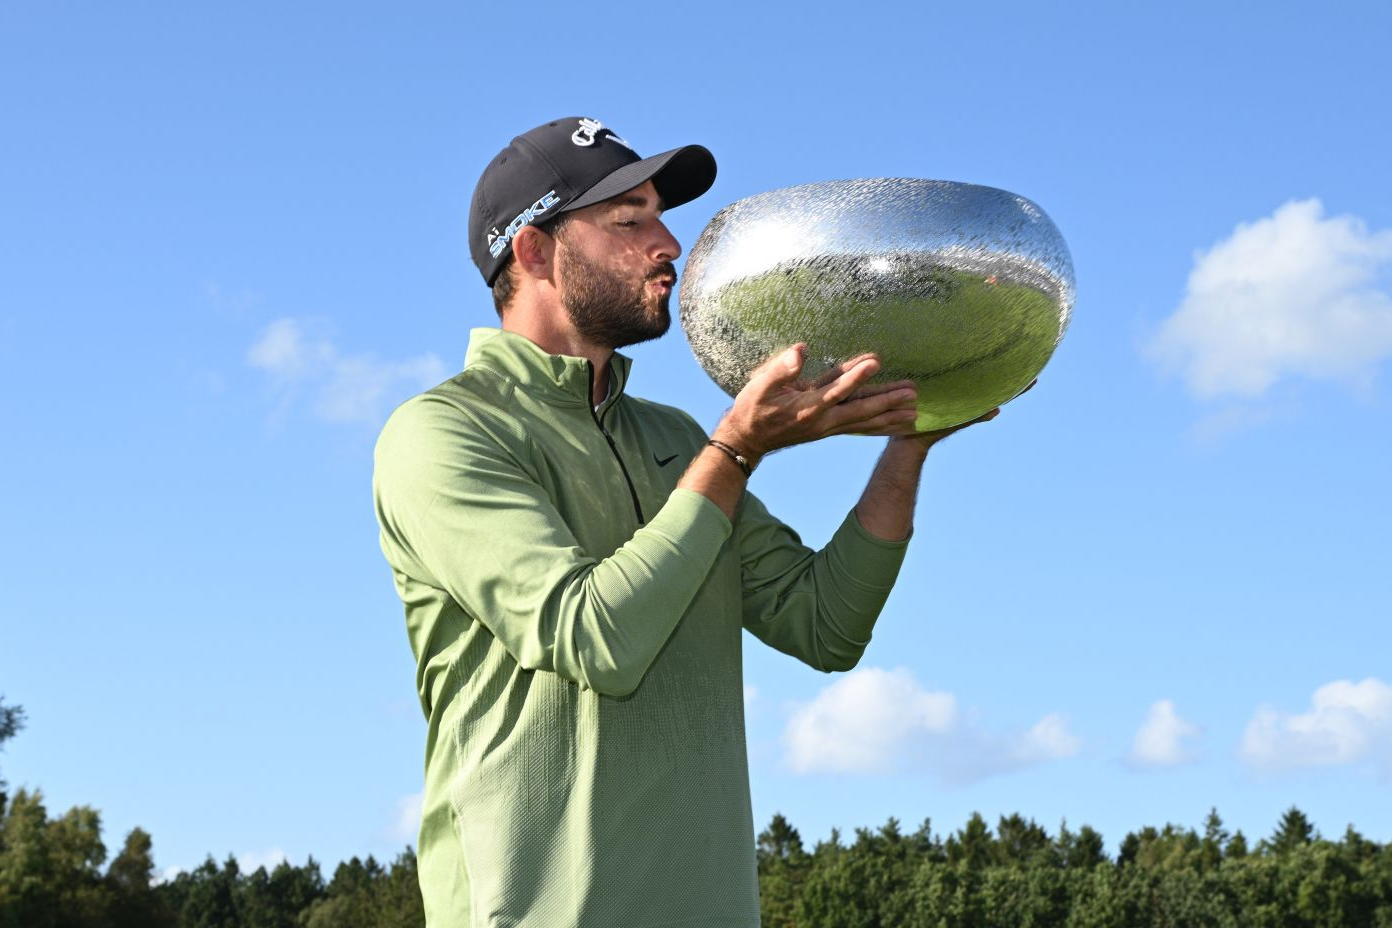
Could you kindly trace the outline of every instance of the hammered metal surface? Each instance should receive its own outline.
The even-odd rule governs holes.
[[[687,261],[680,291],[680,318],[694,353],[709,375],[731,396],[739,392],[754,369],[772,354],[797,342],[808,343],[806,376],[810,379],[844,359],[873,350],[884,364],[874,382],[914,379],[919,390],[918,430],[940,429],[972,420],[1019,394],[1043,369],[1062,337],[1071,316],[1075,290],[1071,257],[1057,228],[1038,206],[1022,197],[991,187],[920,179],[861,179],[810,184],[777,190],[740,200],[718,212],[697,240]]]

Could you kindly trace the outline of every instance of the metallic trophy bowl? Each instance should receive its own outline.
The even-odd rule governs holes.
[[[1035,379],[1052,355],[1069,323],[1075,290],[1071,256],[1057,228],[1038,206],[1022,197],[991,187],[920,179],[858,179],[793,186],[740,200],[716,213],[691,250],[680,289],[680,318],[696,358],[718,385],[733,397],[768,356],[799,341],[808,344],[805,378],[812,379],[839,362],[868,351],[879,355],[883,368],[871,382],[915,381],[919,392],[917,430],[937,430],[968,422],[1018,395]]]

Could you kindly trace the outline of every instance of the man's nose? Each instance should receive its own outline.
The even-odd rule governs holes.
[[[656,224],[657,234],[651,247],[650,252],[656,261],[667,262],[675,261],[680,255],[682,250],[680,244],[660,220]]]

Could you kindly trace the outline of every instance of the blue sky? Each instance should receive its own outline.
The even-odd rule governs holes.
[[[464,243],[468,199],[483,163],[514,134],[557,115],[594,115],[646,153],[701,141],[721,163],[715,188],[667,218],[688,247],[720,206],[775,187],[844,177],[921,176],[1005,187],[1044,206],[1071,246],[1079,292],[1072,328],[1034,392],[932,452],[904,574],[858,671],[827,678],[747,640],[748,732],[756,823],[781,810],[810,839],[895,817],[950,832],[974,810],[1095,826],[1115,845],[1128,829],[1171,821],[1198,827],[1211,805],[1250,837],[1265,836],[1293,802],[1330,835],[1352,823],[1376,840],[1392,841],[1392,582],[1389,578],[1392,308],[1392,201],[1385,6],[921,4],[527,7],[413,4],[61,5],[17,2],[0,13],[0,484],[9,489],[0,550],[0,692],[31,718],[0,760],[11,784],[42,787],[55,810],[86,802],[104,812],[110,846],[137,823],[153,833],[160,868],[193,867],[208,853],[259,861],[391,854],[412,837],[402,822],[420,788],[423,733],[401,613],[377,544],[369,490],[372,441],[391,406],[458,368],[470,328],[496,320]],[[856,497],[878,450],[874,440],[841,439],[771,457],[752,488],[811,543],[824,542]],[[728,404],[678,334],[635,350],[635,392],[686,408],[709,428]]]

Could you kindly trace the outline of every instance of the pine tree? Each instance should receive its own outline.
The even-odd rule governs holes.
[[[238,910],[242,920],[242,928],[296,928],[301,922],[300,916],[325,894],[324,882],[317,863],[311,856],[304,866],[295,866],[286,861],[280,861],[268,874],[263,867],[243,880],[239,895]]]
[[[3,749],[4,743],[14,736],[23,728],[25,719],[22,706],[4,706],[4,698],[0,695],[0,749]],[[6,790],[6,783],[0,775],[0,816],[4,815],[8,801]],[[4,843],[0,840],[0,853],[4,852]]]
[[[0,695],[0,747],[23,728],[25,720],[24,712],[22,706],[5,706],[3,695]]]
[[[952,863],[964,863],[969,869],[976,870],[984,869],[993,859],[995,852],[995,843],[990,830],[983,817],[975,811],[964,827],[947,841],[947,858]]]
[[[1069,830],[1065,822],[1061,824],[1058,838],[1055,843],[1057,864],[1069,869],[1089,871],[1107,860],[1103,836],[1087,824],[1076,834]]]
[[[1310,844],[1316,837],[1314,828],[1306,816],[1297,807],[1293,806],[1284,813],[1275,833],[1269,840],[1269,846],[1276,854],[1282,854]]]
[[[49,822],[49,845],[56,886],[56,909],[60,923],[66,926],[99,926],[105,922],[108,898],[101,871],[107,852],[101,837],[100,813],[90,807],[80,806],[71,809],[62,816]]]
[[[997,862],[1008,864],[1025,864],[1051,847],[1051,841],[1046,831],[1032,820],[1026,820],[1016,812],[1009,816],[1002,816],[999,821],[994,856]]]
[[[392,863],[385,878],[379,882],[374,903],[377,914],[375,928],[424,928],[423,900],[419,885],[416,853],[408,846]]]
[[[760,885],[761,924],[767,928],[789,928],[796,924],[797,907],[810,862],[798,832],[781,813],[775,813],[768,827],[757,838],[756,855]]]
[[[20,789],[10,801],[0,826],[0,897],[0,923],[28,928],[48,928],[56,924],[57,888],[49,837],[47,814],[40,793]]]
[[[157,895],[153,886],[154,870],[151,836],[141,828],[135,828],[128,835],[121,851],[113,860],[106,873],[105,882],[110,901],[111,923],[114,928],[161,928],[173,925],[173,914]]]
[[[781,813],[775,813],[768,827],[758,837],[756,845],[756,857],[761,863],[767,860],[776,859],[787,860],[794,855],[804,853],[803,845],[799,833]]]
[[[1227,845],[1225,852],[1225,856],[1229,859],[1238,860],[1247,857],[1249,853],[1247,840],[1241,830],[1237,830],[1233,835]]]
[[[1230,835],[1223,827],[1223,823],[1214,806],[1210,811],[1205,821],[1205,828],[1200,850],[1200,860],[1202,867],[1206,870],[1216,869],[1221,863],[1223,851],[1229,840]]]
[[[229,855],[221,869],[210,855],[194,871],[179,874],[169,886],[168,895],[175,899],[180,924],[186,928],[238,928],[240,922],[236,905],[237,888],[240,882],[240,869],[235,859]]]

